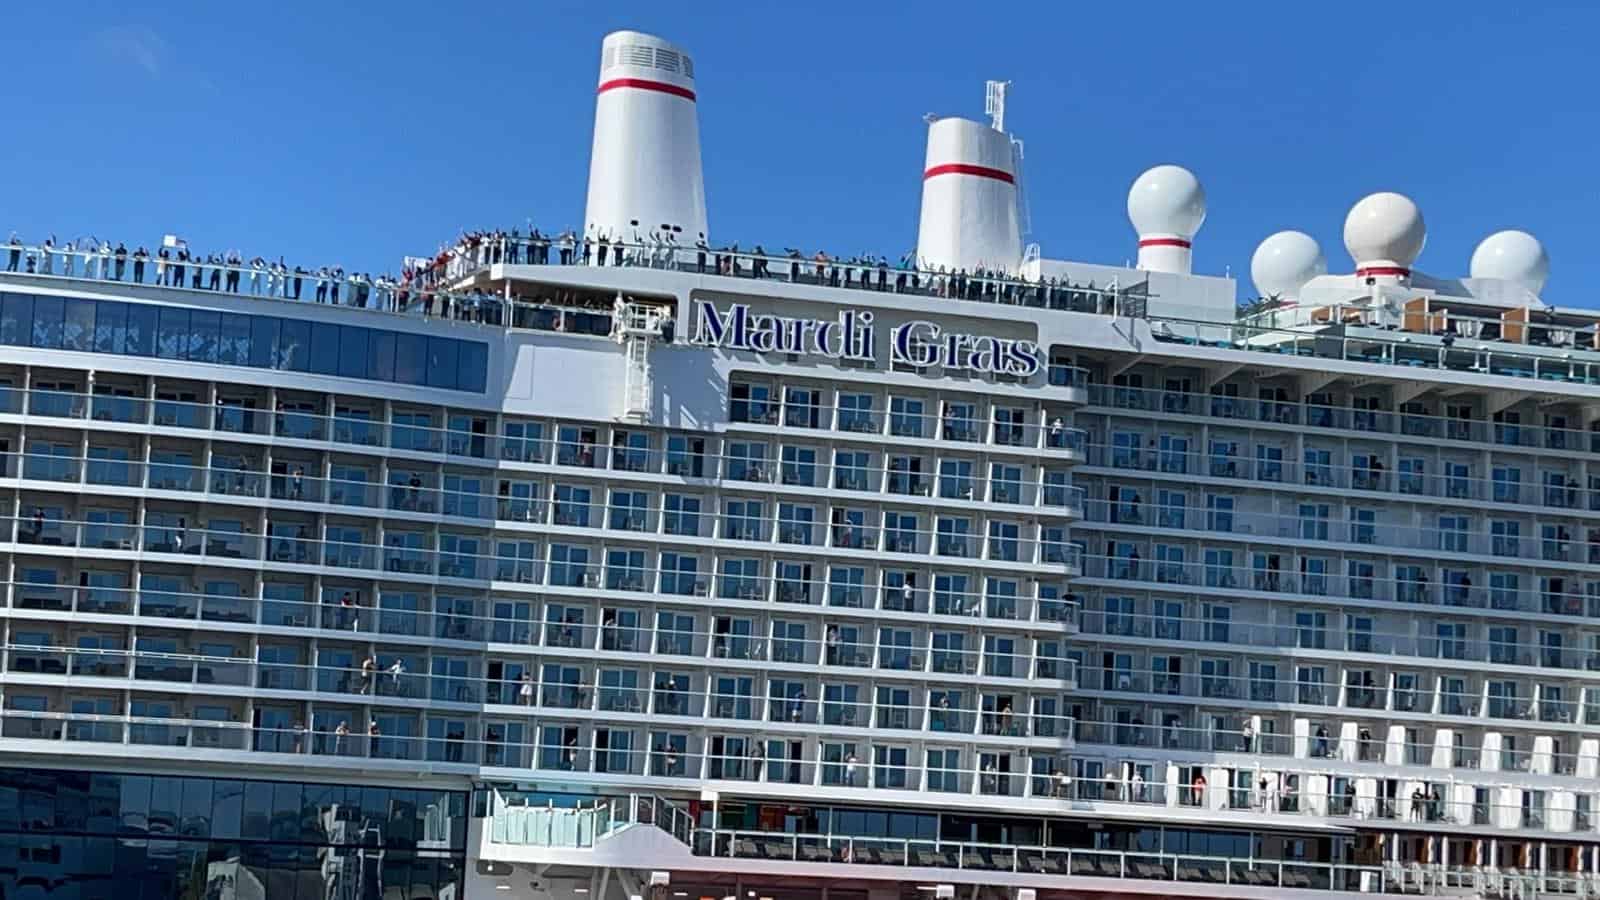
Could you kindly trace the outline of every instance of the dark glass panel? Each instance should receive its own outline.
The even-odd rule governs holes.
[[[341,326],[340,331],[340,338],[338,354],[338,374],[343,377],[356,378],[367,378],[368,364],[367,357],[371,334],[369,329],[353,326]]]
[[[176,307],[158,307],[159,329],[157,343],[157,356],[166,359],[181,359],[185,358],[189,343],[190,310]]]
[[[488,348],[486,343],[472,341],[460,341],[460,348],[458,378],[458,386],[459,390],[481,393],[486,392],[487,364]]]
[[[213,795],[214,781],[209,778],[188,778],[183,780],[181,805],[179,811],[179,833],[185,837],[209,837],[211,832],[210,816],[213,808]]]
[[[159,324],[158,307],[129,304],[127,308],[126,338],[124,348],[127,354],[140,356],[155,356]]]
[[[430,337],[428,341],[427,386],[448,389],[455,389],[457,385],[458,349],[459,342],[448,338]]]
[[[249,351],[252,317],[244,314],[223,313],[221,319],[216,360],[218,364],[245,366],[251,365]]]
[[[280,328],[277,351],[274,368],[287,371],[305,372],[309,370],[311,338],[311,323],[292,319],[280,319]]]
[[[280,326],[280,319],[269,316],[251,316],[251,332],[249,366],[261,368],[279,368],[276,364],[276,352]]]
[[[189,348],[187,358],[191,361],[213,363],[217,362],[217,348],[220,329],[220,314],[214,311],[194,310],[191,315]]]
[[[120,832],[125,833],[143,834],[147,832],[149,827],[148,819],[150,807],[151,777],[125,774],[122,778],[120,797]]]
[[[97,303],[93,300],[68,298],[65,304],[63,323],[62,349],[91,353],[94,349]]]
[[[239,837],[245,796],[245,784],[239,781],[219,780],[214,783],[212,795],[212,808],[210,816],[211,832],[213,838],[231,840]]]
[[[397,337],[395,360],[395,381],[402,384],[419,385],[426,384],[427,348],[427,339],[423,336],[400,333]]]
[[[273,808],[273,784],[266,782],[248,782],[245,784],[243,810],[241,820],[241,837],[245,839],[265,840],[271,837],[270,830]]]
[[[395,361],[396,347],[398,335],[394,332],[386,331],[373,331],[370,345],[367,378],[383,381],[396,381]]]
[[[126,352],[125,343],[127,327],[128,305],[112,301],[98,301],[97,306],[93,352],[103,353],[122,354]]]
[[[6,293],[0,295],[0,344],[27,346],[31,342],[34,299],[32,294]]]
[[[175,777],[157,777],[152,779],[149,818],[149,830],[152,835],[175,835],[178,830],[180,805],[182,801],[182,785],[183,779]]]
[[[340,326],[326,323],[312,323],[310,371],[317,374],[330,375],[337,375],[339,371],[339,355],[341,347]]]
[[[59,349],[61,346],[64,305],[63,299],[59,297],[39,295],[35,297],[31,346],[43,349]]]

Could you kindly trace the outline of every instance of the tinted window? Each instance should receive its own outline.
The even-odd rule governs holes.
[[[396,381],[395,366],[396,345],[398,336],[395,332],[378,331],[373,333],[370,348],[369,366],[367,377],[375,380],[388,381]]]
[[[288,371],[308,372],[311,337],[311,326],[308,322],[283,318],[280,322],[280,328],[275,368]]]
[[[218,334],[220,329],[220,314],[216,312],[196,310],[191,315],[189,348],[187,357],[190,361],[213,363],[217,361]]]
[[[61,343],[64,305],[61,297],[37,296],[34,302],[34,316],[31,343],[33,347],[47,349],[60,349]]]
[[[339,368],[340,338],[340,326],[323,323],[314,323],[311,330],[312,338],[310,353],[310,371],[318,374],[337,375]]]
[[[0,296],[0,343],[25,346],[31,341],[31,334],[33,311],[33,296],[28,294],[7,293]]]
[[[252,364],[250,352],[252,324],[252,316],[237,314],[223,314],[221,322],[217,359],[218,364],[247,366]]]
[[[487,359],[487,344],[473,341],[461,341],[460,350],[457,386],[460,390],[483,393],[486,389]]]
[[[427,339],[421,336],[401,333],[397,337],[395,363],[395,381],[404,384],[421,385],[425,383]]]
[[[456,388],[456,383],[458,360],[458,342],[447,338],[428,338],[427,384],[432,387],[451,389]]]
[[[0,344],[139,356],[315,373],[483,393],[486,389],[488,347],[485,343],[291,319],[144,304],[32,295],[0,292]]]
[[[124,346],[128,309],[125,304],[108,301],[97,302],[96,325],[94,339],[94,352],[121,354],[126,352]]]
[[[166,359],[183,359],[188,348],[190,311],[182,308],[159,306],[159,329],[157,343],[157,356]]]
[[[367,355],[370,333],[368,329],[354,326],[341,326],[340,331],[340,339],[338,355],[338,369],[337,374],[343,377],[362,378],[367,377],[368,366]]]
[[[262,368],[277,368],[275,356],[279,334],[280,320],[275,317],[255,316],[251,318],[251,327],[250,366]]]
[[[63,324],[62,349],[92,352],[95,333],[96,311],[96,301],[70,298],[66,300]]]
[[[128,305],[125,352],[132,355],[149,356],[155,355],[159,308],[151,306]]]

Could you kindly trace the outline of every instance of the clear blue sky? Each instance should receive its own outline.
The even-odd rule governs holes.
[[[1025,140],[1034,237],[1051,257],[1120,263],[1134,252],[1124,207],[1127,184],[1148,165],[1172,161],[1194,169],[1208,190],[1210,215],[1196,242],[1196,270],[1244,276],[1255,244],[1269,232],[1294,226],[1318,237],[1335,271],[1349,270],[1340,230],[1349,204],[1370,190],[1399,190],[1419,201],[1430,230],[1418,267],[1440,276],[1462,275],[1475,242],[1500,227],[1535,232],[1552,254],[1551,303],[1600,307],[1600,253],[1595,253],[1600,15],[1593,6],[1466,3],[1054,3],[1048,4],[700,3],[238,3],[132,4],[8,4],[0,48],[9,75],[0,127],[0,231],[99,235],[148,244],[175,230],[201,250],[235,248],[304,264],[390,270],[403,254],[429,251],[463,227],[581,225],[600,38],[610,29],[638,27],[683,44],[695,55],[710,222],[715,240],[897,256],[915,241],[926,112],[981,116],[985,78],[1014,81],[1008,124]]]

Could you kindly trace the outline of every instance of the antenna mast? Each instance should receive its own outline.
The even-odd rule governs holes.
[[[991,118],[991,127],[995,130],[1005,132],[1005,102],[1007,90],[1011,82],[990,80],[986,82],[986,91],[985,114]]]

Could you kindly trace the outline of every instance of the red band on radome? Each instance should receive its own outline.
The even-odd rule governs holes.
[[[1361,267],[1356,270],[1356,275],[1360,277],[1379,276],[1393,276],[1408,277],[1411,273],[1408,268],[1393,266],[1378,266],[1376,267]]]
[[[693,101],[697,100],[695,93],[690,89],[667,83],[645,79],[627,78],[608,80],[600,84],[597,93],[604,93],[612,89],[634,88],[659,92],[675,95]]]
[[[994,168],[968,164],[951,163],[939,165],[928,168],[924,174],[925,180],[936,176],[950,174],[970,175],[994,179],[1011,184],[1015,183],[1015,177],[1006,171]]]
[[[1179,238],[1150,238],[1146,239],[1142,239],[1138,242],[1138,246],[1142,248],[1147,247],[1159,247],[1163,246],[1190,249],[1192,245],[1190,241]]]

